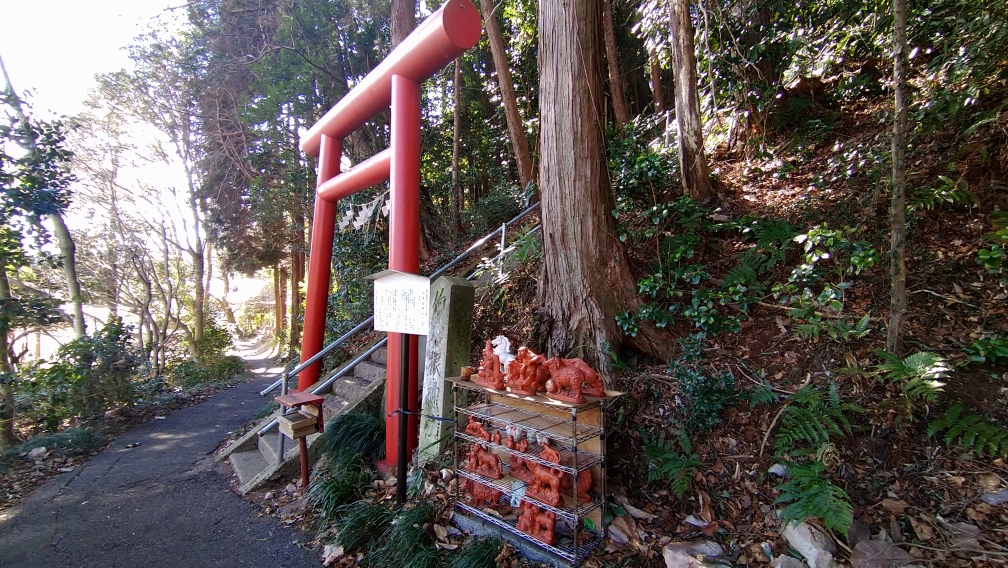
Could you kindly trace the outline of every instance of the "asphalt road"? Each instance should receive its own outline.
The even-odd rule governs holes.
[[[164,418],[133,427],[90,461],[44,485],[0,520],[0,567],[103,567],[219,567],[242,566],[283,567],[321,567],[320,555],[298,546],[310,537],[279,522],[273,517],[259,517],[255,508],[229,489],[230,466],[216,462],[212,453],[229,432],[250,421],[265,402],[256,392],[277,378],[274,373],[265,372],[250,382],[227,389],[199,404],[178,411]]]

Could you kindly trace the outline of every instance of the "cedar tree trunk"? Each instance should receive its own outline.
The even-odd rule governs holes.
[[[515,154],[520,181],[523,191],[532,180],[533,166],[529,151],[528,143],[516,99],[516,93],[511,76],[508,59],[506,55],[504,40],[493,12],[496,3],[491,0],[480,0],[481,9],[500,88],[503,105],[509,134]]]
[[[460,214],[462,193],[459,181],[459,175],[461,123],[461,115],[462,111],[461,98],[462,79],[461,68],[461,58],[455,59],[454,80],[454,115],[453,138],[452,171],[451,214],[452,227],[457,236],[461,234],[461,225]]]
[[[672,0],[670,10],[670,24],[673,49],[673,63],[675,94],[675,106],[678,129],[678,142],[682,184],[684,193],[701,204],[714,197],[704,153],[696,70],[697,65],[694,42],[694,31],[690,14],[689,0]]]
[[[624,94],[624,83],[619,67],[617,47],[615,37],[612,6],[610,0],[603,0],[603,16],[606,58],[608,66],[610,89],[615,117],[618,128],[621,132],[629,120],[629,113]]]
[[[618,349],[623,338],[614,318],[620,312],[636,309],[638,297],[625,252],[614,233],[613,204],[607,178],[604,138],[604,109],[602,71],[602,43],[601,0],[579,0],[575,2],[540,2],[539,7],[540,36],[539,41],[541,138],[540,192],[544,250],[539,295],[542,305],[533,335],[549,355],[580,357],[607,375],[605,348]],[[669,344],[652,329],[645,329],[633,341],[638,347],[664,358],[670,355]]]
[[[886,347],[889,353],[899,356],[902,349],[902,327],[907,305],[905,253],[906,230],[905,215],[905,163],[908,122],[907,61],[907,47],[906,26],[907,4],[906,0],[893,0],[894,20],[894,101],[895,119],[893,129],[892,152],[893,183],[890,209],[891,227],[890,271],[891,283],[891,302]]]

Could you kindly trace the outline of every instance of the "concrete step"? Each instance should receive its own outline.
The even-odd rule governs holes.
[[[354,376],[364,381],[368,384],[372,383],[377,380],[385,378],[386,374],[386,365],[380,364],[370,361],[362,361],[356,365],[353,372]]]
[[[367,391],[372,382],[353,376],[338,379],[332,383],[332,392],[330,396],[334,396],[350,402],[357,400],[363,393]]]
[[[266,460],[262,454],[257,448],[253,450],[236,452],[230,455],[229,460],[239,480],[239,485],[243,485],[268,468],[270,464]]]
[[[387,347],[382,347],[375,351],[370,357],[371,361],[372,361],[381,365],[387,365]]]
[[[325,423],[328,423],[333,417],[342,412],[350,403],[345,399],[337,395],[330,395],[325,397],[325,401],[323,405],[323,416]]]

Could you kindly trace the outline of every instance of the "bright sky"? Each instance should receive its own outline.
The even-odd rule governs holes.
[[[127,54],[122,48],[130,43],[134,37],[150,28],[157,16],[169,8],[185,5],[183,0],[0,0],[0,52],[14,86],[22,97],[28,90],[33,108],[42,118],[63,115],[72,115],[83,109],[82,103],[93,84],[94,75],[118,70],[130,64]],[[184,10],[175,10],[175,14],[184,15]]]

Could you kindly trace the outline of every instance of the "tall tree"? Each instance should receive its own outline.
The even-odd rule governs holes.
[[[402,42],[416,27],[416,18],[417,0],[391,0],[391,42],[393,47]]]
[[[673,50],[673,63],[676,118],[678,126],[678,146],[682,185],[684,193],[699,202],[707,202],[714,196],[704,151],[699,99],[697,84],[697,62],[694,41],[694,30],[691,17],[689,0],[672,0],[670,6],[670,27]]]
[[[452,226],[457,234],[461,234],[462,229],[460,215],[462,193],[459,178],[459,174],[461,147],[462,85],[461,58],[457,58],[454,64],[453,103],[454,101],[453,120],[452,172],[451,207],[451,216]]]
[[[611,0],[603,0],[603,14],[606,57],[608,67],[610,90],[617,127],[622,130],[629,120],[629,113],[624,92],[624,83],[619,66],[617,45],[615,35],[612,4]]]
[[[519,180],[524,189],[532,180],[533,164],[530,156],[528,143],[522,119],[518,108],[516,92],[512,78],[504,41],[494,11],[495,3],[491,0],[480,0],[480,4],[498,81],[508,129],[518,168]]]
[[[614,318],[618,313],[637,308],[636,288],[625,252],[615,235],[612,195],[607,182],[604,136],[605,127],[602,72],[602,37],[601,0],[581,0],[574,2],[539,2],[540,101],[542,164],[540,172],[541,210],[543,233],[543,264],[538,293],[542,304],[534,336],[551,355],[579,356],[602,369],[606,347],[617,348],[623,340]],[[651,328],[642,330],[633,340],[643,350],[666,357],[671,354],[668,344]]]
[[[69,302],[72,310],[73,326],[75,335],[80,337],[86,334],[86,327],[82,306],[83,302],[80,281],[77,274],[76,247],[61,213],[65,207],[52,207],[46,216],[53,226],[53,232],[61,253],[61,263],[67,288]],[[0,56],[0,66],[5,82],[9,103],[21,122],[27,125],[29,120],[24,111],[22,101],[18,96],[12,84],[2,58]],[[34,148],[34,141],[26,140],[30,148]],[[27,132],[34,132],[31,128]]]
[[[46,243],[47,235],[39,221],[55,208],[62,210],[68,203],[67,187],[71,178],[66,167],[70,157],[64,147],[60,123],[25,120],[11,91],[5,90],[0,102],[7,107],[5,124],[0,124],[0,450],[14,443],[15,405],[9,335],[12,330],[19,327],[48,325],[59,321],[58,301],[29,293],[14,296],[9,283],[20,268],[28,265],[30,261],[23,244],[33,236],[36,251]],[[18,158],[8,155],[16,146],[20,150]]]
[[[204,143],[199,117],[198,94],[201,89],[202,61],[189,37],[160,38],[152,35],[144,44],[132,46],[130,55],[135,65],[131,72],[122,71],[101,77],[104,90],[119,99],[115,102],[158,131],[164,138],[154,143],[154,151],[166,165],[176,165],[183,171],[185,185],[180,192],[175,187],[169,188],[184,204],[178,211],[181,222],[185,224],[184,232],[170,236],[172,244],[189,257],[192,269],[192,293],[191,324],[186,327],[190,340],[190,352],[200,359],[206,321],[206,250],[203,212],[206,208],[204,195],[201,191],[205,172],[202,168]]]
[[[891,298],[886,348],[889,353],[899,356],[902,349],[902,327],[907,305],[905,253],[906,230],[905,163],[908,122],[907,63],[907,0],[893,0],[894,28],[893,73],[895,118],[893,126],[892,153],[892,188],[890,212],[891,232],[890,264]]]

